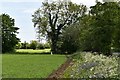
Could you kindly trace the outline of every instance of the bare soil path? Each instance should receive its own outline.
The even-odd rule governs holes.
[[[57,80],[61,78],[60,76],[63,75],[64,72],[68,67],[73,65],[73,63],[72,59],[67,59],[66,62],[61,65],[58,69],[54,71],[48,76],[47,80]]]

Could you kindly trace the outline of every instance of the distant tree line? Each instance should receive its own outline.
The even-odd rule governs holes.
[[[2,33],[0,33],[2,36],[2,50],[3,52],[7,52],[14,51],[15,48],[20,49],[38,49],[51,48],[51,52],[56,53],[70,54],[75,52],[79,50],[80,51],[86,51],[95,52],[109,56],[110,55],[115,51],[120,52],[120,4],[117,2],[103,2],[105,3],[97,2],[93,7],[92,5],[88,11],[86,6],[81,4],[80,5],[70,2],[65,2],[59,1],[61,2],[53,2],[49,3],[44,1],[42,7],[37,10],[36,11],[32,16],[33,17],[32,22],[34,23],[34,27],[37,28],[37,34],[38,32],[40,37],[45,37],[48,43],[44,44],[38,43],[39,42],[33,40],[29,43],[26,42],[22,43],[18,43],[20,40],[16,37],[17,31],[19,28],[18,27],[14,27],[14,20],[10,16],[6,14],[2,14],[0,17],[2,17]]]
[[[50,47],[49,43],[39,43],[39,42],[35,40],[31,40],[33,41],[29,41],[31,42],[29,43],[25,41],[24,43],[18,42],[20,43],[16,44],[16,49],[34,49],[32,50],[39,49],[50,49]]]

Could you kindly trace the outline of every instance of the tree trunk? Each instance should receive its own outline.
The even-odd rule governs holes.
[[[57,52],[57,41],[56,40],[52,40],[51,48],[51,52],[54,54],[58,53]]]
[[[58,49],[57,45],[58,37],[60,33],[60,29],[56,30],[55,28],[56,27],[52,28],[51,39],[51,51],[53,54],[57,54],[58,50],[56,49]],[[63,26],[58,27],[61,28]]]
[[[54,54],[58,53],[57,52],[57,41],[58,37],[57,36],[53,36],[51,40],[51,52]]]

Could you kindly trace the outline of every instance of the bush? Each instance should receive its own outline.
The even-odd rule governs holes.
[[[20,50],[21,49],[30,49],[30,44],[25,41],[24,43],[18,43],[21,44]]]
[[[40,43],[37,44],[37,49],[45,49],[44,44]]]
[[[64,29],[63,33],[61,37],[62,37],[60,45],[60,48],[59,48],[63,54],[64,53],[70,54],[76,52],[79,48],[79,39],[80,33],[79,26],[76,24],[73,25],[75,26],[70,26]]]
[[[20,43],[16,44],[16,49],[21,49],[22,45],[23,44]]]
[[[30,42],[30,49],[36,49],[37,47],[37,43],[38,45],[37,41],[33,40]]]

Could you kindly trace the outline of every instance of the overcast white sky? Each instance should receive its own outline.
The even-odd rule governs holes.
[[[20,28],[18,36],[21,40],[22,42],[26,41],[29,42],[31,40],[35,40],[36,38],[36,34],[35,30],[33,26],[32,19],[31,21],[32,17],[31,16],[34,11],[41,7],[41,5],[44,0],[0,0],[0,14],[3,13],[9,14],[11,17],[15,19],[15,26],[18,26]],[[80,4],[78,3],[81,3],[87,6],[88,7],[93,6],[91,5],[95,5],[95,0],[71,0],[72,2]],[[53,0],[48,0],[51,1]],[[98,0],[101,1],[103,0]]]

